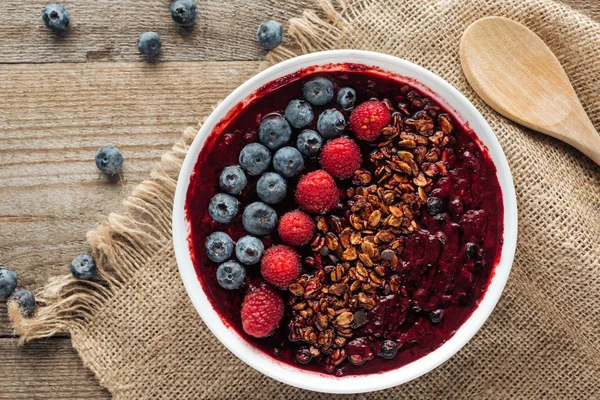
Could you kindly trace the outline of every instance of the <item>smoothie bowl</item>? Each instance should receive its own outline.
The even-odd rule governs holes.
[[[258,74],[239,87],[218,106],[199,131],[185,159],[177,185],[173,216],[173,237],[179,269],[188,294],[206,325],[229,350],[256,370],[285,383],[310,390],[335,393],[356,393],[383,389],[409,381],[435,368],[457,352],[481,327],[497,303],[509,275],[516,244],[517,219],[516,198],[508,164],[494,133],[473,105],[445,81],[425,69],[391,56],[363,51],[343,50],[310,54],[285,61]]]

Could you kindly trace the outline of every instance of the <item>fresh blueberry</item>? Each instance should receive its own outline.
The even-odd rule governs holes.
[[[287,120],[293,127],[298,129],[306,126],[312,122],[314,118],[314,114],[312,108],[309,103],[303,100],[295,99],[290,101],[286,107],[285,112],[285,117]]]
[[[280,149],[275,153],[273,160],[273,166],[276,172],[286,178],[291,178],[298,175],[304,169],[304,160],[301,153],[296,148],[287,146]]]
[[[298,136],[296,145],[301,154],[306,157],[312,157],[316,156],[319,152],[323,144],[323,139],[315,130],[306,129]]]
[[[259,198],[266,203],[271,204],[276,204],[283,200],[286,196],[287,186],[285,179],[278,174],[273,172],[267,172],[261,176],[257,183],[257,193]]]
[[[16,288],[17,284],[17,277],[16,273],[10,270],[6,269],[0,269],[0,298],[6,298],[10,296]]]
[[[161,41],[159,35],[155,32],[144,32],[139,36],[138,43],[138,49],[141,54],[147,58],[151,58],[157,55],[161,48]]]
[[[9,301],[14,301],[21,309],[22,314],[25,316],[30,316],[34,313],[36,303],[33,294],[29,291],[21,289],[15,291],[10,298]]]
[[[270,50],[280,45],[283,41],[284,33],[282,25],[278,22],[271,20],[267,20],[262,23],[257,29],[256,38],[260,45],[266,50]]]
[[[233,252],[234,246],[233,240],[227,234],[223,232],[218,231],[214,232],[207,237],[205,244],[206,253],[209,259],[215,262],[222,262],[230,258]]]
[[[95,162],[98,169],[102,172],[109,175],[115,175],[119,171],[121,167],[123,162],[123,158],[122,154],[115,146],[110,145],[108,146],[103,146],[96,152],[95,157]]]
[[[432,311],[427,314],[430,321],[435,325],[439,324],[442,320],[444,316],[444,314],[443,310],[439,309],[438,310]]]
[[[396,342],[391,340],[385,340],[382,344],[380,351],[378,355],[379,356],[386,359],[391,359],[395,357],[398,351],[398,346]]]
[[[256,176],[261,174],[267,170],[271,161],[271,153],[266,147],[258,143],[250,143],[241,150],[239,158],[239,163],[243,169],[251,175]]]
[[[427,211],[433,216],[440,214],[443,212],[443,202],[441,198],[432,196],[428,198],[426,203],[427,207]]]
[[[243,226],[248,233],[258,236],[265,236],[271,233],[275,228],[277,220],[277,215],[274,209],[262,202],[254,202],[247,206],[244,211],[242,217]]]
[[[234,290],[240,288],[244,282],[246,278],[246,272],[244,267],[239,263],[235,261],[231,260],[220,265],[217,270],[217,280],[221,287],[227,290]]]
[[[59,4],[50,4],[45,7],[42,14],[42,18],[44,23],[46,27],[54,31],[58,32],[62,32],[67,30],[69,25],[70,19],[70,15],[67,9],[63,5]]]
[[[211,217],[214,221],[221,223],[228,223],[237,215],[238,211],[239,202],[236,198],[232,196],[227,194],[219,193],[212,198],[209,204],[208,210]]]
[[[339,90],[337,97],[337,102],[343,110],[348,110],[353,108],[355,104],[356,98],[356,94],[355,90],[349,87],[344,87]]]
[[[73,259],[70,265],[70,269],[73,276],[78,279],[84,280],[88,280],[92,278],[96,271],[96,265],[94,260],[92,256],[86,255],[81,255]]]
[[[327,104],[333,99],[334,93],[334,86],[331,80],[323,76],[319,76],[311,79],[304,83],[302,89],[302,95],[308,102],[314,105],[321,106]]]
[[[322,112],[319,117],[317,123],[317,129],[322,136],[327,139],[333,138],[340,135],[344,131],[346,126],[346,122],[344,116],[339,110],[333,109],[328,109]]]
[[[276,150],[282,147],[289,142],[292,132],[291,128],[287,120],[278,114],[269,114],[260,123],[258,131],[259,141],[271,150]]]
[[[255,237],[251,236],[244,236],[238,240],[235,249],[237,259],[242,263],[246,265],[251,265],[255,264],[259,262],[263,254],[264,250],[264,246],[261,240]]]
[[[247,183],[247,179],[244,172],[239,166],[235,165],[236,166],[229,166],[225,167],[220,176],[219,182],[221,189],[230,194],[236,195],[241,193],[242,190],[246,187]]]
[[[194,0],[175,0],[171,5],[171,15],[173,19],[177,24],[187,26],[194,24],[198,14],[198,9],[196,4]]]

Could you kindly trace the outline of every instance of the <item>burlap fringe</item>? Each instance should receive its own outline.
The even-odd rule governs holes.
[[[158,238],[170,236],[171,224],[170,215],[158,210],[171,209],[178,175],[189,146],[198,131],[198,127],[190,127],[185,130],[182,139],[175,144],[169,152],[165,153],[151,174],[151,178],[138,185],[130,196],[123,202],[123,214],[110,214],[107,220],[97,229],[88,233],[87,238],[98,268],[97,276],[91,281],[80,281],[69,275],[52,278],[47,285],[35,294],[37,305],[35,316],[24,319],[15,303],[8,304],[9,316],[13,323],[15,334],[19,335],[21,343],[54,335],[61,332],[72,332],[82,329],[100,307],[134,274],[140,264],[134,262],[124,263],[117,259],[116,252],[128,252],[135,258],[157,250],[161,244]]]

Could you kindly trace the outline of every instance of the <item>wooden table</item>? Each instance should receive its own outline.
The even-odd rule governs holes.
[[[99,224],[111,211],[118,210],[120,202],[148,173],[164,151],[176,141],[185,127],[196,123],[212,107],[212,99],[221,99],[255,73],[264,53],[254,41],[255,29],[262,20],[272,18],[282,22],[312,6],[311,0],[228,0],[198,0],[200,17],[189,32],[175,25],[170,17],[168,0],[64,0],[72,16],[69,35],[57,38],[44,27],[40,17],[45,1],[0,0],[0,96],[0,268],[10,268],[17,272],[21,287],[34,289],[44,284],[49,276],[68,273],[68,265],[72,258],[87,251],[85,233]],[[108,398],[110,394],[99,386],[94,376],[82,365],[67,336],[60,336],[18,347],[3,302],[0,306],[0,398]],[[114,183],[98,173],[93,160],[95,151],[104,144],[117,145],[125,156],[123,180]],[[138,34],[148,30],[158,31],[164,44],[158,63],[143,62],[136,48]],[[569,4],[600,21],[600,0],[566,0]]]

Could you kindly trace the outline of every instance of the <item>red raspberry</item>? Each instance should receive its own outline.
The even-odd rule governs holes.
[[[281,289],[285,289],[299,277],[301,272],[301,261],[299,253],[293,248],[285,245],[277,245],[269,248],[264,254],[261,263],[261,273],[264,279],[269,283]]]
[[[357,144],[352,140],[348,138],[337,138],[326,143],[321,152],[320,159],[321,166],[328,172],[336,178],[343,179],[351,177],[356,170],[359,169],[362,161],[360,150]]]
[[[305,211],[318,214],[327,212],[334,208],[337,204],[339,200],[339,192],[335,182],[330,174],[323,170],[316,170],[302,177],[298,183],[296,188],[295,199],[297,204]]]
[[[357,138],[366,141],[371,142],[375,140],[379,137],[381,129],[390,123],[391,119],[390,113],[383,103],[375,100],[371,100],[358,105],[352,112],[349,119],[351,128]]]
[[[309,243],[315,232],[316,228],[314,223],[310,216],[303,212],[298,210],[297,210],[286,213],[282,216],[279,223],[278,233],[282,241],[293,246],[303,246]]]
[[[272,334],[274,330],[278,327],[284,312],[284,304],[279,294],[273,289],[265,285],[252,289],[246,294],[241,307],[241,318],[243,330],[248,334],[255,337],[260,338],[266,337]]]

